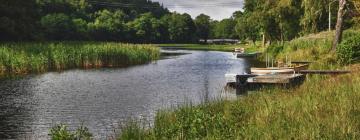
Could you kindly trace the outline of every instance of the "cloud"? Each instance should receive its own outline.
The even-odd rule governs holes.
[[[187,13],[191,15],[194,18],[200,14],[203,13],[210,16],[212,19],[219,20],[226,18],[229,18],[232,14],[234,12],[242,9],[243,5],[243,0],[151,0],[161,3],[171,11],[175,11],[181,13]]]

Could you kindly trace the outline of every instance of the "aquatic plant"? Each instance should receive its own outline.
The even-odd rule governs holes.
[[[61,125],[54,126],[50,131],[49,137],[50,136],[52,140],[90,140],[92,139],[92,135],[87,128],[82,125],[78,128],[77,128],[75,132],[68,130],[67,126],[63,124],[59,124]]]
[[[0,44],[0,75],[35,73],[39,73],[51,70],[62,70],[74,68],[87,68],[110,67],[119,67],[146,63],[159,58],[160,54],[159,48],[151,45],[142,45],[128,44],[114,43],[92,42],[47,42],[45,43],[6,43]]]

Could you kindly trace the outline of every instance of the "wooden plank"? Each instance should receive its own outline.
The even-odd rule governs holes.
[[[305,74],[344,74],[351,73],[351,71],[343,70],[301,70],[300,73]]]
[[[293,61],[290,63],[295,64],[309,64],[314,62],[304,61]]]
[[[296,81],[297,78],[300,78],[304,76],[305,75],[299,74],[279,74],[275,75],[266,75],[258,76],[251,78],[248,79],[248,83],[255,83],[272,84],[287,84],[293,81]]]

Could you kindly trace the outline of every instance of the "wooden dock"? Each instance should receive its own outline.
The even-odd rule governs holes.
[[[295,82],[300,81],[304,79],[304,75],[302,74],[276,74],[272,75],[271,74],[267,75],[262,75],[254,77],[248,78],[247,82],[250,84],[254,83],[257,84],[291,84]]]
[[[274,85],[292,85],[300,83],[304,81],[306,75],[300,74],[269,74],[265,75],[236,75],[236,80],[233,80],[234,81],[235,81],[237,87],[244,88],[246,88],[252,85],[265,85],[269,84]],[[228,82],[231,82],[232,80],[231,81]]]
[[[301,70],[300,73],[303,74],[326,74],[331,75],[346,74],[351,73],[351,71],[343,70]]]
[[[278,74],[258,75],[247,74],[243,75],[236,75],[235,80],[230,80],[233,76],[229,74],[230,75],[227,75],[229,79],[228,78],[228,85],[233,86],[237,89],[236,90],[237,94],[246,94],[250,90],[256,90],[262,88],[260,87],[269,86],[279,86],[285,88],[289,88],[302,84],[305,79],[306,75],[300,74]]]

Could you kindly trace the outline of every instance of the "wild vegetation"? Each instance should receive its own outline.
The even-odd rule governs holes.
[[[229,52],[233,52],[235,48],[246,48],[246,52],[250,52],[248,53],[255,52],[261,52],[265,49],[260,46],[257,46],[249,44],[227,44],[223,45],[209,44],[159,44],[156,46],[168,48],[173,48],[189,50],[194,50],[213,51],[220,51]]]
[[[297,88],[291,89],[285,89],[273,87],[264,88],[238,100],[230,101],[225,100],[197,105],[186,105],[177,109],[161,111],[157,113],[154,125],[152,129],[146,129],[132,123],[120,134],[119,139],[131,139],[135,138],[140,139],[266,139],[270,138],[275,139],[317,139],[321,138],[330,139],[358,139],[360,130],[360,110],[358,101],[360,98],[360,64],[355,64],[345,67],[354,73],[338,76],[308,76],[304,84]],[[291,41],[280,47],[274,46],[266,51],[270,53],[277,54],[277,58],[283,58],[285,54],[300,54],[293,56],[295,60],[303,60],[303,58],[308,58],[313,61],[312,67],[327,69],[329,67],[324,65],[316,66],[319,62],[336,67],[340,67],[336,57],[326,55],[331,47],[331,33],[326,32],[319,34],[314,34]],[[357,32],[349,30],[345,32],[346,40],[341,46],[349,44]],[[359,53],[358,49],[355,54]]]
[[[193,19],[189,14],[181,14],[174,12],[170,12],[159,3],[146,0],[138,0],[134,1],[124,0],[107,0],[103,1],[93,0],[30,0],[26,1],[18,0],[2,0],[0,7],[0,41],[47,40],[66,40],[117,41],[135,43],[196,43],[199,39],[220,38],[228,38],[254,41],[263,40],[269,42],[284,41],[288,41],[300,36],[312,33],[317,33],[329,29],[329,14],[330,16],[330,29],[334,29],[336,21],[336,16],[338,4],[329,0],[277,0],[273,1],[261,0],[244,0],[244,4],[243,11],[235,11],[232,16],[221,21],[213,20],[205,14],[201,14]],[[354,26],[358,23],[359,13],[353,9],[358,9],[359,5],[356,0],[350,0],[347,5],[348,11],[344,17],[344,29]]]
[[[231,17],[218,21],[212,20],[209,16],[202,14],[194,19],[188,14],[181,14],[174,12],[170,12],[159,3],[146,0],[107,0],[103,1],[89,0],[1,0],[0,9],[0,40],[6,42],[0,45],[0,75],[19,74],[76,68],[111,67],[145,63],[159,57],[159,49],[151,45],[136,45],[113,43],[83,42],[13,43],[7,41],[113,41],[143,43],[196,43],[198,39],[221,38],[231,38],[249,41],[258,46],[257,42],[262,41],[263,46],[268,46],[264,53],[272,56],[276,59],[306,60],[313,61],[310,68],[325,69],[339,68],[344,65],[353,64],[345,68],[352,70],[352,74],[331,77],[325,76],[309,76],[303,85],[294,89],[265,88],[236,101],[221,101],[194,106],[190,105],[167,111],[162,111],[157,114],[153,128],[145,129],[135,123],[130,123],[119,136],[119,139],[322,139],[357,139],[360,135],[360,105],[358,101],[360,97],[360,65],[354,63],[358,62],[360,55],[358,30],[349,30],[344,33],[344,39],[335,52],[330,52],[332,41],[334,36],[333,32],[322,32],[330,29],[334,29],[337,11],[332,9],[338,9],[339,3],[327,0],[244,0],[243,11],[236,11]],[[347,7],[345,15],[338,14],[345,19],[342,27],[346,29],[359,27],[359,0],[339,0],[348,3],[343,5]],[[66,126],[61,125],[51,130],[50,135],[52,139],[78,139],[91,137],[87,129],[82,127],[78,131],[73,133],[67,130]],[[225,50],[232,50],[235,46],[206,46],[188,45],[188,49]]]
[[[155,121],[151,128],[144,127],[139,123],[132,121],[125,126],[117,137],[119,139],[270,139],[317,139],[321,138],[330,139],[357,139],[360,135],[360,104],[358,101],[360,98],[360,66],[356,61],[359,56],[359,49],[353,49],[355,53],[351,53],[352,59],[351,64],[342,69],[352,70],[351,74],[336,76],[308,76],[304,84],[292,89],[286,89],[275,87],[266,87],[258,91],[253,91],[245,97],[240,99],[231,101],[227,100],[220,100],[197,105],[188,104],[175,109],[165,110],[159,111],[156,115]],[[337,61],[342,59],[341,55],[330,52],[333,32],[323,32],[319,34],[313,34],[299,38],[281,45],[281,44],[271,46],[265,51],[268,55],[273,54],[276,59],[285,59],[286,55],[293,56],[292,60],[302,60],[306,59],[313,62],[311,68],[329,69],[340,68],[344,63]],[[346,30],[344,36],[344,42],[339,46],[346,46],[347,49],[358,48],[359,44],[353,44],[357,39],[359,34],[357,30]]]
[[[305,84],[296,89],[289,90],[279,89],[264,89],[239,100],[233,101],[221,101],[194,106],[186,106],[169,112],[163,111],[158,113],[155,122],[154,128],[146,130],[140,127],[131,129],[137,132],[127,130],[123,132],[120,138],[130,139],[135,138],[128,133],[135,133],[137,138],[142,139],[266,139],[270,138],[279,139],[317,139],[321,138],[332,139],[355,139],[359,137],[359,112],[360,110],[358,101],[360,97],[359,93],[360,85],[359,64],[351,67],[356,73],[335,77],[328,77],[316,76],[310,77],[306,80]]]
[[[271,45],[266,49],[265,54],[271,57],[275,60],[281,60],[285,62],[286,60],[301,61],[306,61],[313,62],[310,68],[313,69],[337,69],[342,67],[342,65],[349,64],[356,61],[360,55],[358,53],[360,52],[358,48],[359,45],[356,43],[360,34],[358,29],[351,29],[344,32],[344,41],[340,45],[339,49],[336,53],[330,52],[333,39],[334,32],[322,32],[317,34],[313,34],[295,39],[289,42],[281,43],[275,43]],[[264,60],[266,58],[261,58]]]
[[[115,43],[84,42],[59,42],[57,43],[6,43],[0,44],[0,75],[24,74],[29,73],[39,73],[51,70],[61,70],[73,68],[86,68],[109,67],[118,67],[145,63],[159,58],[160,53],[159,48],[149,45],[138,45]]]

